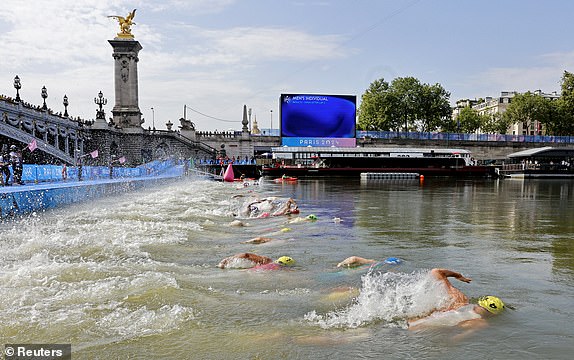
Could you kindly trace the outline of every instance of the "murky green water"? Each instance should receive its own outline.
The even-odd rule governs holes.
[[[188,179],[179,182],[49,212],[11,223],[0,224],[0,339],[5,343],[73,343],[73,359],[311,359],[379,358],[392,359],[492,359],[569,358],[574,350],[574,181],[446,181],[442,180],[410,181],[309,180],[291,184],[270,183],[238,189],[235,185]],[[489,327],[469,333],[455,327],[408,331],[402,315],[409,307],[408,301],[433,302],[441,295],[420,286],[425,271],[436,266],[456,270],[473,279],[471,284],[455,284],[471,297],[494,293],[514,308],[489,321]],[[319,221],[287,224],[288,217],[242,220],[246,227],[229,226],[248,195],[294,197],[303,216],[315,213]],[[291,271],[256,272],[218,269],[214,266],[226,256],[245,251],[273,257],[291,255],[298,263]],[[386,274],[368,275],[363,271],[336,271],[336,264],[351,254],[380,259],[395,255],[405,262]],[[344,293],[338,297],[331,296],[334,289],[352,286],[362,291],[358,301]],[[271,236],[275,241],[253,246],[239,243],[257,236]],[[398,290],[410,292],[408,297],[397,297]]]

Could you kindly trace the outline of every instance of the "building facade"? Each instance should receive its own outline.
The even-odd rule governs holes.
[[[457,101],[455,109],[453,111],[453,118],[456,118],[462,109],[466,107],[470,107],[476,111],[479,115],[494,116],[501,115],[506,112],[509,105],[512,101],[513,97],[520,93],[516,91],[502,91],[499,97],[487,97],[483,100],[475,100],[465,99]],[[516,123],[509,126],[507,130],[506,134],[511,135],[545,135],[545,130],[543,124],[535,120],[531,127],[529,127],[523,123]],[[555,91],[551,93],[545,93],[540,90],[536,90],[532,94],[544,97],[545,99],[554,100],[558,99],[561,96]]]

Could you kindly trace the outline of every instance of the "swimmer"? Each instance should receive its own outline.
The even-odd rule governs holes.
[[[272,238],[266,237],[256,237],[249,240],[241,242],[241,244],[261,244],[269,242],[273,240]]]
[[[347,258],[341,262],[337,264],[337,267],[354,268],[365,265],[377,266],[386,264],[393,265],[397,265],[403,262],[401,259],[394,257],[390,257],[382,261],[378,261],[373,259],[368,259],[357,256],[352,256]]]
[[[303,222],[313,222],[318,220],[317,216],[313,214],[311,214],[303,218],[301,217],[297,217],[288,221],[289,224],[291,224]]]
[[[294,213],[298,213],[298,206],[294,199],[290,198],[287,201],[277,209],[272,215],[275,216],[288,215]]]
[[[409,329],[414,329],[427,326],[451,326],[458,325],[464,327],[482,327],[486,325],[485,319],[501,313],[505,308],[505,304],[500,298],[491,295],[485,296],[479,298],[477,304],[470,304],[467,296],[451,284],[448,278],[451,277],[463,282],[470,283],[471,279],[465,277],[461,274],[447,269],[438,269],[436,268],[431,270],[431,275],[444,285],[450,298],[450,302],[441,308],[436,309],[428,317],[408,320]]]
[[[248,226],[248,224],[243,222],[239,220],[234,220],[228,224],[228,226],[233,227],[239,227]]]
[[[292,266],[295,264],[295,260],[292,258],[288,256],[282,256],[273,262],[272,262],[265,264],[258,265],[249,269],[251,271],[258,271],[277,270]]]
[[[273,261],[271,258],[251,253],[240,253],[228,257],[221,260],[217,267],[222,269],[231,268],[251,268],[255,266],[260,265],[271,263]]]
[[[254,198],[250,199],[244,203],[239,212],[240,216],[251,217],[266,217],[270,215],[275,216],[286,215],[299,212],[296,202],[291,197],[285,201],[282,201],[275,197],[269,197],[264,199]]]

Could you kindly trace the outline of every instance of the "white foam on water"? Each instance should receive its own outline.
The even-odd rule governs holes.
[[[135,336],[146,336],[161,333],[168,329],[172,329],[176,328],[183,322],[194,318],[193,312],[188,308],[175,304],[177,305],[165,305],[157,309],[150,309],[144,306],[133,309],[122,307],[118,307],[108,314],[97,321],[96,326],[98,331],[103,333],[107,336],[111,336],[118,337],[122,339],[131,338]]]
[[[372,271],[362,276],[362,284],[359,294],[352,304],[342,309],[334,310],[324,314],[319,314],[315,311],[310,312],[305,315],[304,319],[323,328],[355,328],[375,322],[380,322],[389,327],[407,327],[407,319],[426,315],[433,310],[446,304],[448,297],[444,287],[433,278],[428,271],[419,271],[408,274],[396,272],[384,272]]]
[[[202,231],[204,223],[228,213],[233,202],[212,183],[201,184],[187,183],[183,185],[126,194],[55,210],[34,216],[0,224],[0,337],[19,341],[34,340],[35,336],[74,337],[85,343],[90,341],[109,342],[175,330],[184,322],[195,318],[195,309],[179,303],[177,292],[181,291],[176,280],[177,264],[155,261],[146,250],[149,245],[168,244],[180,244],[188,241],[188,233]],[[202,215],[196,216],[192,208]],[[17,335],[13,329],[19,329]]]

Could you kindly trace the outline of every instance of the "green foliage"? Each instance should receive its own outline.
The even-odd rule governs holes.
[[[387,123],[388,114],[384,105],[389,101],[385,99],[388,95],[389,84],[382,78],[373,82],[362,96],[359,111],[358,129],[363,130],[390,130]]]
[[[373,82],[362,96],[362,100],[359,110],[359,117],[358,126],[359,130],[432,131],[438,129],[450,118],[451,110],[449,103],[450,94],[439,84],[432,85],[422,84],[418,79],[411,77],[393,79],[390,85],[383,79],[379,79]]]
[[[462,109],[456,120],[451,118],[450,95],[440,84],[431,85],[422,83],[414,77],[400,77],[393,80],[390,84],[382,78],[374,81],[364,93],[358,112],[358,130],[400,131],[420,131],[427,132],[439,130],[450,132],[458,132],[471,133],[479,130],[485,133],[505,133],[511,124],[522,123],[528,134],[536,121],[543,124],[547,135],[574,135],[574,74],[564,70],[561,86],[562,94],[556,102],[530,92],[515,95],[503,114],[481,115],[471,108]],[[484,98],[477,101],[484,102]]]
[[[502,113],[496,113],[489,115],[483,115],[482,117],[481,132],[489,134],[505,134],[508,128],[512,123],[507,119],[500,114]]]
[[[464,107],[459,113],[455,120],[456,124],[456,132],[468,133],[472,133],[482,127],[483,119],[478,112],[470,107]]]
[[[565,136],[574,134],[574,74],[564,71],[561,86],[561,96],[556,103],[550,118],[547,124],[547,133],[552,135]]]
[[[533,127],[536,120],[542,123],[548,123],[552,110],[551,100],[545,98],[539,95],[528,92],[522,94],[518,94],[514,96],[506,111],[503,115],[503,118],[513,123],[523,123],[523,128],[525,128],[528,134]]]

